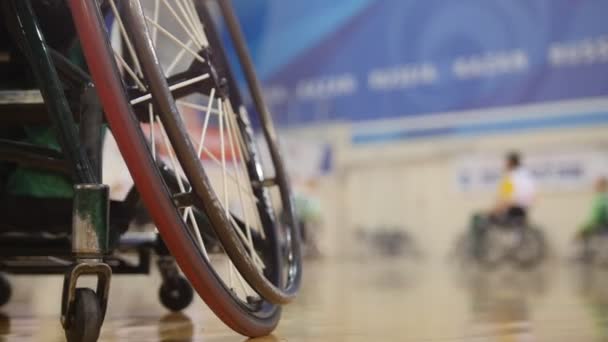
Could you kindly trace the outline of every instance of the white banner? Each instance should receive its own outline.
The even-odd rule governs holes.
[[[541,153],[536,153],[524,156],[523,164],[531,173],[536,181],[540,191],[570,191],[587,190],[599,176],[608,176],[608,151],[588,149],[581,150],[561,151]],[[454,162],[454,169],[456,189],[462,193],[496,191],[497,185],[504,170],[504,161],[503,156],[476,154],[457,158]]]

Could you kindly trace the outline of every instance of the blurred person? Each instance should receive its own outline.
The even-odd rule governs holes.
[[[602,176],[596,180],[595,185],[594,185],[596,194],[592,202],[591,209],[585,222],[580,226],[576,235],[577,239],[583,242],[584,253],[583,257],[588,256],[590,237],[596,234],[604,231],[608,231],[608,178]]]
[[[473,216],[471,225],[475,241],[474,242],[476,250],[484,233],[488,228],[492,224],[503,226],[515,221],[525,223],[527,219],[529,209],[533,205],[536,194],[536,186],[529,171],[522,165],[521,156],[518,152],[513,151],[506,155],[504,172],[499,184],[497,199],[492,208],[486,212],[482,213],[478,213]]]
[[[317,186],[317,181],[313,179],[305,182],[304,186],[294,191],[294,203],[295,215],[301,230],[301,237],[305,256],[312,258],[320,257],[322,254],[319,244],[319,238],[322,221],[322,213],[321,204],[317,196],[313,194]]]
[[[594,184],[596,194],[593,200],[588,217],[580,227],[577,236],[584,237],[608,228],[608,178],[604,177],[599,177]]]

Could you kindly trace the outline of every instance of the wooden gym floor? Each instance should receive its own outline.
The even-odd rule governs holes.
[[[565,342],[608,341],[608,271],[579,269],[563,262],[547,263],[533,272],[523,272],[506,267],[490,272],[484,272],[438,260],[390,260],[378,259],[341,261],[321,260],[307,263],[304,287],[298,301],[287,307],[282,320],[274,335],[256,341],[529,341]],[[157,301],[158,276],[116,276],[112,284],[108,315],[102,333],[101,341],[246,341],[244,337],[235,334],[227,328],[198,300],[182,314],[168,314]],[[13,302],[0,309],[0,342],[21,341],[64,341],[58,318],[61,277],[19,276],[11,278],[14,288]]]

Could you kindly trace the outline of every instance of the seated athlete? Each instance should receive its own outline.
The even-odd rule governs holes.
[[[499,184],[497,200],[493,207],[488,211],[484,213],[474,215],[472,225],[476,246],[481,237],[490,224],[505,225],[515,220],[521,221],[525,222],[528,211],[534,201],[536,193],[536,186],[529,172],[522,166],[520,154],[516,152],[512,152],[507,155],[504,174]]]
[[[506,159],[505,172],[500,182],[498,192],[498,200],[490,212],[490,216],[494,221],[503,222],[511,218],[526,218],[528,209],[533,204],[536,193],[536,186],[529,172],[522,166],[520,154],[516,152],[512,152],[507,155]]]
[[[577,237],[585,239],[595,233],[604,229],[608,229],[608,179],[605,177],[601,177],[596,181],[595,186],[596,195],[593,201],[590,213],[586,221],[580,226]]]

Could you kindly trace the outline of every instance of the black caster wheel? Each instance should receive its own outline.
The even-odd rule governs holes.
[[[193,299],[193,289],[187,280],[181,276],[165,281],[161,286],[159,290],[159,297],[162,304],[168,309],[174,312],[180,311],[189,306]]]
[[[102,323],[102,315],[99,301],[96,294],[92,289],[84,288],[76,288],[75,299],[72,311],[68,317],[70,323],[69,326],[65,331],[66,338],[68,342],[94,342],[98,340]]]
[[[10,284],[8,280],[4,275],[0,275],[0,306],[2,306],[8,303],[11,297],[12,291],[11,285]]]

